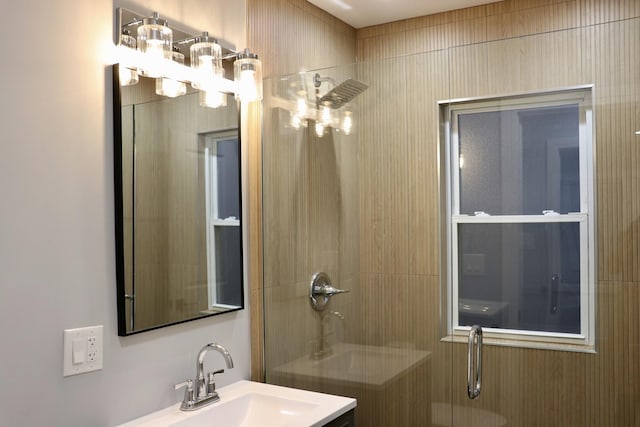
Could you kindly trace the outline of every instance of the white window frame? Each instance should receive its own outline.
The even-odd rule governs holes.
[[[470,327],[459,325],[458,266],[458,225],[468,223],[548,223],[571,222],[580,224],[580,334],[489,328],[483,328],[485,343],[499,345],[587,352],[595,352],[596,284],[595,257],[595,185],[594,181],[595,153],[592,101],[593,95],[593,85],[551,91],[481,98],[439,101],[441,119],[440,152],[445,157],[440,159],[441,170],[444,174],[444,185],[441,196],[441,211],[445,217],[443,235],[441,239],[443,259],[443,286],[446,290],[445,307],[444,313],[448,313],[444,340],[466,342]],[[459,160],[458,119],[460,114],[566,105],[579,104],[580,212],[564,214],[470,216],[460,214]]]
[[[218,303],[217,299],[216,278],[217,276],[215,235],[217,227],[240,227],[240,218],[231,219],[219,218],[218,212],[217,181],[217,149],[219,141],[226,141],[230,139],[235,139],[239,145],[238,131],[234,129],[224,131],[209,133],[204,136],[205,194],[206,223],[207,261],[208,299],[209,310],[221,309],[230,309],[239,308],[236,306]]]

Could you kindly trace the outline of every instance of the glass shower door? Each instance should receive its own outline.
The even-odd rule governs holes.
[[[313,72],[269,79],[265,82],[263,162],[264,226],[265,358],[267,382],[358,398],[357,424],[364,426],[586,426],[611,427],[639,425],[640,335],[631,332],[640,319],[639,306],[640,147],[637,143],[640,55],[634,41],[640,39],[640,22],[635,17],[601,24],[587,20],[573,28],[316,71],[324,79],[319,89],[321,95],[351,78],[369,85],[349,106],[352,126],[348,133],[338,125],[346,110],[332,109],[327,121],[314,101]],[[333,287],[351,292],[333,295],[325,311],[319,312],[310,305],[311,280],[319,272],[327,273]],[[476,391],[477,337],[469,351],[469,333],[474,324],[483,327],[482,366],[479,396]],[[458,192],[446,199],[446,177],[440,172],[456,170]],[[458,137],[453,155],[445,156],[443,144],[454,131]],[[457,111],[456,124],[444,124],[447,109]],[[445,210],[457,199],[455,216]],[[455,245],[455,265],[448,251]]]
[[[443,201],[449,208],[449,240],[442,250],[449,251],[448,331],[452,339],[452,426],[637,426],[640,419],[636,403],[640,392],[632,379],[638,377],[637,359],[640,343],[631,329],[638,322],[637,263],[635,240],[639,198],[637,168],[632,160],[639,156],[636,132],[640,56],[633,41],[640,32],[639,19],[628,19],[602,24],[586,24],[577,28],[470,45],[450,49],[450,102],[440,105],[448,119],[444,132],[450,153],[443,167],[449,168],[450,198]],[[475,397],[477,356],[475,344],[470,349],[468,335],[475,324],[483,328],[481,388]]]
[[[316,125],[324,118],[308,111],[318,108],[310,98],[316,89],[308,83],[317,72],[268,79],[265,83],[265,133],[263,146],[265,333],[266,380],[272,383],[357,398],[356,426],[451,426],[451,347],[441,333],[441,296],[438,254],[437,110],[432,109],[436,100],[447,98],[448,52],[440,51],[413,57],[363,63],[317,71],[324,82],[319,89],[321,95],[351,78],[364,83],[369,87],[343,109],[331,110],[336,125],[348,111],[353,123],[349,133],[337,125],[318,132]],[[331,296],[324,310],[314,309],[309,296],[313,277],[330,280],[333,288],[350,291]],[[301,106],[300,97],[307,97],[307,105]],[[424,73],[425,69],[440,71],[432,74]]]

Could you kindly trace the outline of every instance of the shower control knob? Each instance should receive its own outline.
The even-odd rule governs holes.
[[[315,294],[318,295],[322,295],[330,297],[337,294],[342,293],[346,293],[350,290],[346,290],[338,289],[332,286],[325,286],[323,287],[318,287],[314,289]]]
[[[310,284],[310,289],[309,293],[310,303],[313,309],[317,311],[322,311],[326,309],[330,301],[330,298],[335,295],[349,292],[349,290],[338,289],[332,286],[329,276],[323,272],[318,272],[313,277]]]

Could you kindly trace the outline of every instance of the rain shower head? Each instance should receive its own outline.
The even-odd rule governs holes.
[[[363,92],[368,88],[368,85],[352,79],[347,79],[347,80],[336,86],[318,100],[318,105],[325,105],[333,109],[338,109],[353,100],[357,96]],[[319,82],[328,80],[328,78],[321,78],[317,73],[314,79],[315,87],[319,87]]]

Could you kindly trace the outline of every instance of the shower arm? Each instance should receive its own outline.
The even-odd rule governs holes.
[[[317,72],[314,76],[313,81],[314,85],[316,88],[320,88],[321,84],[324,82],[329,82],[333,84],[333,86],[337,86],[336,82],[333,78],[329,77],[322,77]]]

